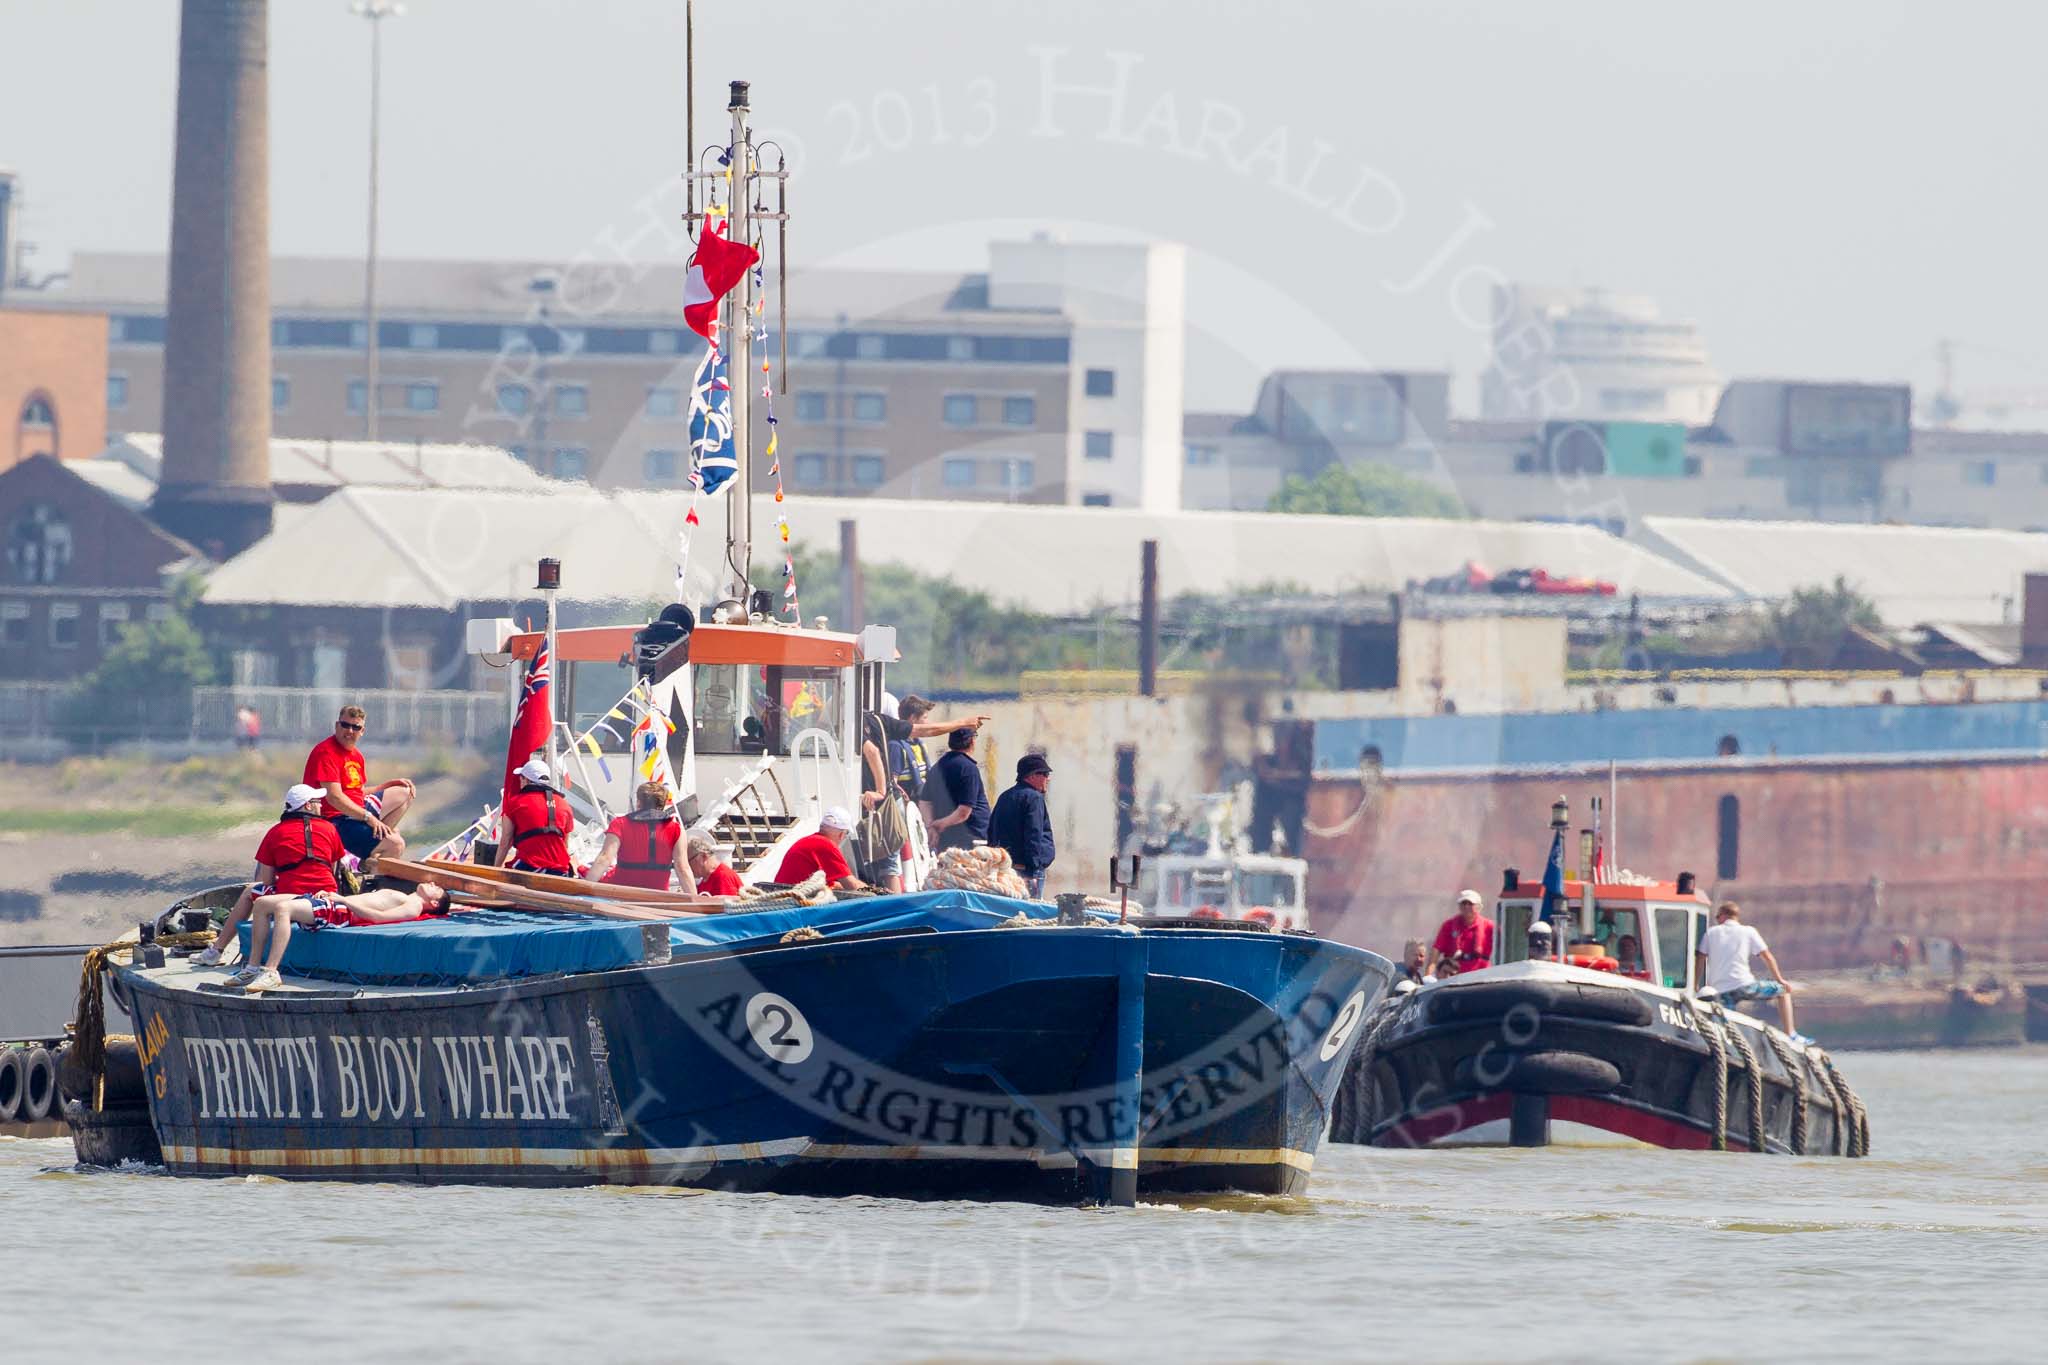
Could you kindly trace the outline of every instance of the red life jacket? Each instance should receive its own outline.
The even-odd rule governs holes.
[[[542,824],[524,829],[515,828],[512,839],[518,858],[529,867],[562,875],[572,875],[574,870],[567,852],[566,837],[574,828],[573,814],[566,797],[551,790],[531,787],[519,793],[519,798],[538,794],[544,818]],[[529,857],[521,848],[528,840],[550,837],[555,841],[547,852],[537,857]],[[520,801],[522,807],[528,803]]]
[[[669,841],[670,856],[663,856],[662,836],[672,825],[670,818],[665,815],[655,821],[628,817],[619,836],[620,844],[618,861],[603,880],[607,882],[656,890],[668,890],[674,841]],[[629,832],[635,829],[640,831],[637,838]],[[676,837],[681,838],[680,828],[676,826]]]

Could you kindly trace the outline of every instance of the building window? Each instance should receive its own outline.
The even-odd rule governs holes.
[[[354,349],[367,349],[368,333],[367,325],[360,322],[349,323],[349,346]]]
[[[977,420],[977,400],[973,394],[948,394],[943,399],[943,420],[950,426],[973,426]]]
[[[1190,466],[1206,466],[1214,464],[1217,452],[1216,447],[1208,445],[1188,444],[1185,448],[1185,463]]]
[[[583,385],[563,385],[555,388],[553,406],[556,416],[572,418],[581,418],[588,415],[588,396],[587,387]]]
[[[126,603],[104,602],[98,606],[98,620],[100,644],[103,650],[108,649],[119,643],[123,629],[128,625],[130,617],[129,607]]]
[[[951,361],[964,362],[974,360],[974,345],[971,337],[963,336],[953,336],[946,339],[946,358]]]
[[[76,603],[64,602],[54,602],[50,605],[49,636],[51,646],[58,648],[75,648],[79,643],[81,607]]]
[[[1093,493],[1083,493],[1081,506],[1106,508],[1111,506],[1111,499],[1108,493],[1097,492]]]
[[[1115,396],[1115,371],[1110,369],[1088,369],[1085,371],[1084,390],[1086,396],[1107,398]]]
[[[1006,397],[1003,401],[1002,418],[1004,425],[1020,427],[1030,427],[1036,424],[1036,407],[1035,398],[1027,396]]]
[[[56,417],[52,403],[45,395],[35,394],[28,399],[21,412],[20,423],[24,428],[35,428],[46,429],[55,427]]]
[[[15,518],[8,532],[7,555],[10,581],[30,585],[51,585],[62,580],[72,558],[73,540],[68,522],[53,504],[37,503],[26,508]]]
[[[879,423],[886,420],[887,412],[886,396],[879,393],[863,393],[854,395],[852,409],[854,421]]]
[[[795,397],[794,409],[796,420],[801,422],[820,423],[826,421],[826,397],[823,393],[809,392],[800,392]]]
[[[1995,461],[1975,461],[1966,463],[1963,467],[1964,482],[1973,486],[1993,486],[1996,482],[1997,465]]]
[[[1719,798],[1717,816],[1717,879],[1730,882],[1738,876],[1739,868],[1740,812],[1738,798],[1730,793]]]
[[[496,393],[498,410],[502,414],[514,416],[524,416],[530,411],[532,392],[522,384],[504,384],[498,386]]]
[[[588,450],[578,447],[563,447],[555,449],[553,456],[554,478],[566,480],[580,480],[586,476],[588,464]]]
[[[643,481],[652,484],[674,483],[678,479],[681,461],[679,452],[675,450],[658,449],[645,452],[643,459]]]
[[[680,407],[679,389],[670,387],[657,387],[649,389],[646,400],[646,414],[649,418],[660,419],[673,419],[679,415]]]
[[[826,480],[826,456],[819,454],[799,454],[793,464],[793,479],[798,485],[815,487],[824,484]]]
[[[1084,453],[1086,458],[1092,460],[1108,460],[1113,458],[1114,450],[1114,436],[1111,431],[1091,430],[1084,434]]]
[[[351,414],[360,415],[365,412],[367,399],[367,384],[365,380],[349,380],[346,392],[346,409]]]
[[[153,602],[146,605],[145,610],[145,621],[154,624],[159,624],[167,622],[172,618],[173,610],[171,604],[164,602]]]
[[[571,354],[583,351],[587,344],[587,334],[583,328],[556,328],[555,333],[558,338],[561,351],[565,354]]]
[[[1035,461],[1030,457],[1002,457],[1000,467],[1004,489],[1010,491],[1027,491],[1035,485]]]
[[[0,602],[0,642],[12,647],[25,647],[30,640],[29,605],[22,602]]]
[[[829,347],[829,334],[817,332],[792,332],[790,336],[791,348],[797,358],[815,358],[825,355]]]
[[[128,377],[123,374],[110,374],[107,383],[107,405],[111,411],[125,408],[128,400]],[[2044,466],[2044,473],[2048,473],[2048,466]]]
[[[429,381],[415,381],[407,384],[405,390],[405,407],[409,413],[433,413],[439,410],[439,382]]]
[[[977,483],[977,466],[973,459],[965,457],[947,457],[943,463],[943,484],[949,488],[971,488]]]
[[[650,354],[664,355],[677,353],[678,345],[677,334],[670,330],[659,329],[648,332],[647,347]]]
[[[879,455],[857,455],[852,458],[852,481],[857,487],[872,488],[881,486],[885,479],[884,459]]]
[[[885,350],[885,339],[879,334],[861,334],[856,338],[855,353],[857,358],[867,360],[877,360],[883,358]]]
[[[288,410],[290,401],[291,383],[288,377],[274,376],[272,382],[272,403],[274,412],[283,412]]]
[[[411,324],[407,330],[407,346],[413,349],[436,349],[439,344],[438,328],[431,324]]]

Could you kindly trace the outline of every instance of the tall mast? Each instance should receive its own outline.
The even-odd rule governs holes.
[[[729,595],[750,610],[751,500],[752,441],[749,421],[751,390],[754,380],[750,361],[753,330],[754,273],[750,268],[728,296],[725,330],[731,410],[738,469],[731,481],[726,557],[732,585]],[[751,245],[750,194],[755,163],[749,126],[749,83],[735,80],[730,85],[731,132],[729,145],[731,182],[727,237],[733,242]]]

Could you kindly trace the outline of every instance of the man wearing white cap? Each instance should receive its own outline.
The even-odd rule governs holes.
[[[498,865],[518,870],[574,877],[575,871],[567,846],[567,836],[575,827],[568,799],[553,787],[553,775],[543,759],[531,758],[517,770],[522,789],[505,801],[500,816],[501,832],[497,857]]]
[[[339,892],[333,866],[345,855],[344,843],[332,824],[322,817],[323,789],[302,782],[288,789],[280,819],[265,833],[256,852],[254,882],[242,892],[230,916],[212,943],[193,957],[196,965],[217,966],[242,921],[248,918],[254,898],[273,893],[304,895]]]
[[[1456,912],[1442,923],[1434,941],[1436,976],[1442,978],[1490,966],[1494,945],[1494,924],[1481,914],[1483,899],[1476,890],[1466,889],[1458,894]]]
[[[853,825],[852,815],[844,808],[835,806],[825,811],[820,822],[820,831],[797,840],[786,854],[774,879],[782,885],[797,885],[817,872],[823,872],[829,885],[839,889],[853,890],[864,889],[864,884],[853,873],[842,851],[842,845]]]

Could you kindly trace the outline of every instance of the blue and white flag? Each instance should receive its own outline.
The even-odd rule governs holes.
[[[1565,903],[1564,839],[1562,830],[1554,833],[1552,847],[1543,877],[1544,899],[1542,919],[1555,919],[1562,916]]]
[[[730,403],[730,385],[724,352],[715,347],[708,349],[693,382],[690,416],[690,435],[696,472],[704,493],[716,493],[739,471]]]

